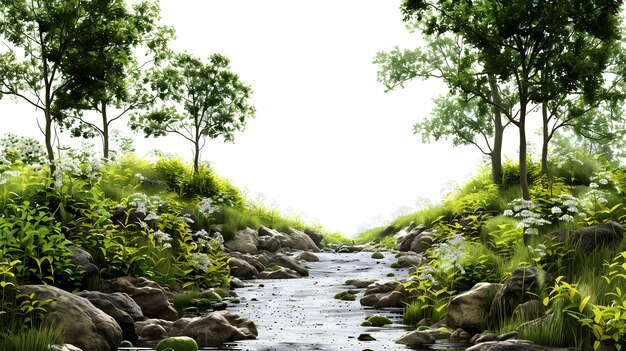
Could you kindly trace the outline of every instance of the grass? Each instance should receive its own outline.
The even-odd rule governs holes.
[[[354,241],[352,239],[348,238],[342,234],[337,232],[333,233],[330,233],[324,234],[322,243],[326,245],[338,245],[338,246],[346,244],[350,244]]]
[[[0,333],[0,351],[13,351],[17,350],[40,351],[48,351],[51,344],[64,345],[63,338],[61,329],[57,326],[44,325],[38,328],[31,328],[22,330],[19,332],[14,334],[6,333]]]

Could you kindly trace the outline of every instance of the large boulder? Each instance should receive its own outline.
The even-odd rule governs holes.
[[[102,280],[101,291],[107,293],[113,293],[118,292],[125,293],[133,299],[141,309],[144,316],[151,318],[155,318],[167,320],[177,320],[178,314],[168,300],[166,290],[153,281],[140,277],[140,278],[125,276],[127,277],[120,277],[109,280]]]
[[[291,269],[287,268],[280,268],[280,269],[272,271],[264,271],[259,273],[257,277],[257,278],[262,279],[293,279],[300,278],[300,275],[295,271]]]
[[[411,243],[410,246],[410,251],[418,253],[422,253],[429,249],[432,245],[434,232],[432,231],[424,231],[417,235]]]
[[[309,275],[308,269],[298,261],[294,258],[282,255],[278,255],[273,258],[270,264],[274,264],[283,267],[288,268],[297,272],[300,276],[305,277]]]
[[[86,298],[95,306],[110,316],[114,318],[122,330],[124,339],[131,341],[139,339],[135,329],[134,322],[143,319],[143,315],[139,306],[127,294],[119,293],[108,294],[94,291],[82,291],[76,295]],[[132,312],[137,319],[134,319],[127,311]]]
[[[295,257],[296,260],[301,261],[312,262],[316,262],[320,261],[319,257],[314,254],[310,252],[305,251],[303,252],[302,252],[296,256]]]
[[[68,249],[72,254],[71,262],[77,266],[84,268],[86,272],[85,283],[99,275],[99,270],[95,263],[94,259],[90,253],[83,249],[73,245],[68,245]],[[83,287],[86,287],[86,284],[83,284]]]
[[[421,330],[417,330],[407,333],[400,338],[395,341],[396,343],[406,345],[410,347],[417,347],[421,346],[425,344],[434,344],[436,340],[434,335],[428,330],[423,331]]]
[[[311,238],[311,237],[303,232],[293,228],[289,228],[289,235],[293,241],[293,249],[298,250],[317,252],[320,252],[320,249]]]
[[[376,308],[376,309],[392,307],[402,307],[404,306],[406,291],[401,283],[393,281],[395,282],[389,282],[382,284],[374,284],[369,286],[366,290],[363,297],[359,300],[361,305]]]
[[[225,243],[225,246],[231,251],[243,253],[256,254],[258,253],[259,237],[258,233],[254,230],[250,228],[245,228],[247,229],[240,230],[235,233],[232,239]]]
[[[570,350],[567,348],[554,348],[538,345],[526,340],[511,339],[513,340],[498,341],[494,341],[486,342],[478,344],[466,349],[466,351],[563,351]]]
[[[294,243],[291,237],[290,238],[287,234],[281,233],[273,229],[268,228],[264,226],[260,226],[258,230],[259,240],[263,239],[266,243],[270,238],[274,238],[278,240],[281,248],[290,250],[294,248]],[[267,250],[273,252],[275,251]]]
[[[229,261],[230,273],[235,277],[243,279],[251,279],[257,276],[259,272],[256,268],[249,263],[243,259],[231,256]]]
[[[579,247],[582,252],[589,253],[600,247],[615,247],[620,244],[624,237],[624,229],[622,225],[614,221],[607,221],[609,222],[583,228],[571,234],[570,240]]]
[[[485,329],[490,310],[493,299],[496,294],[501,288],[503,284],[482,283],[478,283],[470,290],[453,297],[449,302],[447,308],[446,321],[449,328],[454,329],[461,328],[469,332],[477,333]]]
[[[258,244],[258,248],[261,250],[265,250],[271,252],[276,252],[282,248],[282,246],[278,236],[264,236],[259,238]]]
[[[218,346],[226,342],[247,339],[255,339],[258,334],[256,327],[252,321],[227,311],[215,311],[203,317],[191,318],[181,318],[173,324],[169,332],[169,336],[187,336],[195,339],[200,347],[209,346]]]
[[[237,252],[231,252],[227,255],[232,258],[237,258],[245,261],[254,267],[259,272],[264,270],[267,266],[267,262],[264,256],[260,255],[255,256],[248,254],[244,254]]]
[[[323,239],[323,235],[313,231],[307,230],[305,230],[304,233],[309,236],[318,248],[322,250],[323,246],[321,243]]]
[[[515,269],[512,274],[505,282],[501,289],[497,293],[492,302],[489,315],[490,320],[496,322],[504,316],[510,316],[515,308],[520,304],[536,298],[541,295],[540,292],[545,290],[554,284],[554,279],[550,274],[539,268],[533,266],[531,267],[523,267]]]
[[[52,286],[32,285],[26,285],[18,287],[19,293],[33,295],[33,299],[49,299],[53,300],[46,306],[46,320],[54,325],[59,326],[63,331],[64,341],[84,350],[95,351],[115,351],[123,340],[123,336],[121,328],[113,318],[97,308],[85,298],[70,293]]]
[[[142,340],[146,340],[150,341],[159,340],[165,338],[168,334],[174,322],[158,319],[148,319],[143,321],[137,322],[135,324],[136,331]]]
[[[402,230],[395,235],[399,243],[396,247],[397,250],[405,252],[410,250],[412,244],[416,237],[420,234],[425,231],[426,227],[424,225],[416,226],[412,225],[414,226],[410,226]]]
[[[407,252],[403,253],[397,257],[397,262],[396,262],[398,267],[403,267],[407,268],[418,267],[428,261],[423,255],[411,252]]]

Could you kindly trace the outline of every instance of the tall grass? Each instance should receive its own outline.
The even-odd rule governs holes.
[[[58,326],[44,325],[43,326],[36,328],[23,329],[17,332],[0,332],[0,351],[48,351],[51,344],[64,345],[64,340],[61,329]]]

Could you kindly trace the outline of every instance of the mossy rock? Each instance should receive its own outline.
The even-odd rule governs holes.
[[[372,326],[379,327],[383,326],[387,324],[392,324],[392,321],[388,318],[384,316],[378,315],[373,315],[366,318],[366,321],[370,323]]]
[[[265,271],[270,272],[272,272],[277,271],[282,269],[283,267],[278,265],[275,265],[265,268]]]
[[[133,343],[127,340],[125,340],[118,346],[121,347],[132,347],[135,345],[131,344]]]
[[[349,279],[347,280],[346,280],[344,284],[347,285],[352,285],[354,281],[354,279]]]
[[[373,324],[368,321],[364,321],[361,325],[361,326],[366,327],[371,327],[372,325]]]
[[[356,299],[356,295],[355,295],[350,292],[346,291],[343,291],[336,294],[335,294],[334,298],[337,299],[345,301],[355,301]]]
[[[213,301],[213,300],[206,298],[203,298],[196,300],[195,305],[197,308],[202,309],[207,309],[211,308]]]
[[[390,267],[393,268],[399,268],[403,267],[397,262],[395,262],[391,264]]]
[[[231,298],[230,301],[230,302],[234,304],[238,304],[242,302],[241,301],[240,298],[236,297],[235,298]]]
[[[425,331],[430,329],[430,327],[428,326],[423,325],[421,326],[420,326],[416,329],[419,331]]]
[[[395,274],[392,272],[389,273],[385,276],[390,277],[395,277]]]
[[[208,299],[221,301],[223,298],[218,292],[214,291],[210,290],[212,291],[206,291],[201,294],[200,293],[200,298],[203,299]],[[226,297],[230,296],[228,295],[224,296]]]
[[[374,252],[371,256],[371,258],[376,259],[383,259],[384,257],[384,255],[380,252]]]
[[[156,347],[156,351],[165,351],[169,349],[173,351],[198,351],[198,346],[195,340],[189,337],[183,336],[176,337],[170,337],[162,340],[158,343]]]

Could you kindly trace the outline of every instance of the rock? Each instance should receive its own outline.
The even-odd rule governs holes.
[[[375,284],[368,287],[360,301],[361,305],[366,306],[370,306],[377,309],[381,308],[396,307],[403,307],[406,292],[402,284],[395,282],[389,282],[381,285]]]
[[[282,255],[278,255],[272,259],[271,263],[277,265],[296,271],[300,276],[305,277],[309,275],[308,269],[296,260],[290,257]]]
[[[231,251],[243,253],[256,254],[258,253],[259,236],[257,232],[251,228],[247,228],[242,230],[236,231],[232,239],[225,243],[225,246]]]
[[[518,331],[513,331],[499,335],[496,339],[498,341],[504,341],[508,340],[517,339],[519,338],[520,334]]]
[[[472,337],[472,335],[463,329],[459,328],[457,329],[451,333],[449,340],[453,343],[468,343]]]
[[[249,254],[244,254],[237,252],[230,252],[227,257],[235,257],[241,260],[245,261],[251,265],[259,272],[265,270],[269,263],[265,260],[265,256],[261,255],[254,256]]]
[[[187,336],[195,339],[200,347],[211,346],[218,346],[226,342],[247,339],[255,339],[258,334],[256,327],[252,321],[227,311],[215,311],[203,317],[191,318],[181,318],[173,324],[170,332],[170,336]]]
[[[321,243],[323,239],[323,235],[313,231],[307,230],[305,230],[304,233],[309,236],[316,246],[320,249],[324,248],[323,247],[323,245]]]
[[[293,249],[299,250],[316,252],[320,252],[320,249],[311,238],[305,233],[293,228],[289,228],[289,235],[293,241]]]
[[[350,291],[343,291],[335,294],[334,298],[339,300],[346,301],[355,301],[357,296]]]
[[[335,251],[335,252],[340,253],[351,253],[360,252],[364,249],[360,246],[348,245],[340,245]]]
[[[239,278],[233,277],[230,282],[230,287],[231,289],[244,288],[245,286],[244,284]]]
[[[585,253],[590,253],[599,247],[615,247],[620,244],[624,237],[624,229],[622,225],[614,221],[607,221],[609,222],[583,228],[571,234],[570,240],[576,245]]]
[[[271,252],[275,252],[279,251],[282,247],[281,243],[278,237],[276,236],[266,236],[264,237],[260,237],[258,243],[258,248],[262,250],[265,250]]]
[[[169,332],[172,326],[173,322],[164,320],[156,319],[148,319],[148,320],[137,322],[135,324],[136,331],[140,338],[144,340],[159,340],[165,338]]]
[[[511,276],[505,282],[494,298],[490,309],[489,318],[494,323],[502,319],[502,316],[510,316],[516,306],[527,301],[534,299],[540,295],[540,291],[548,288],[553,284],[554,279],[550,274],[539,268],[535,267],[522,267],[514,270]]]
[[[432,245],[433,241],[433,236],[434,232],[428,232],[424,231],[417,235],[410,245],[410,251],[418,253],[422,253],[429,249]]]
[[[446,321],[448,326],[453,329],[460,328],[476,333],[484,330],[494,297],[498,291],[502,288],[502,284],[482,283],[477,283],[472,289],[453,297],[448,304]]]
[[[387,324],[392,324],[392,321],[388,318],[384,316],[380,315],[372,315],[368,317],[367,316],[366,320],[370,325],[375,327],[379,327],[383,326]]]
[[[169,302],[166,293],[165,289],[154,282],[144,278],[127,277],[116,278],[109,280],[102,280],[101,291],[108,293],[120,292],[128,294],[137,304],[141,308],[143,315],[149,318],[155,318],[167,320],[176,320],[178,316],[177,312]]]
[[[198,351],[198,346],[195,340],[189,337],[183,336],[177,337],[170,337],[162,340],[158,343],[156,347],[156,351]]]
[[[419,266],[420,266],[427,261],[426,260],[422,255],[418,254],[412,254],[408,255],[399,256],[397,262],[398,266],[398,267],[402,267],[409,268]]]
[[[134,320],[128,313],[114,305],[111,301],[108,300],[105,293],[97,292],[84,291],[76,295],[78,295],[87,299],[96,307],[115,319],[115,320],[122,330],[123,334],[123,339],[133,341],[137,340],[139,338],[135,331]],[[131,298],[126,295],[128,299],[134,302]],[[140,308],[135,303],[134,305],[138,309]]]
[[[293,279],[300,278],[300,275],[295,271],[291,269],[284,267],[274,271],[266,271],[260,272],[257,276],[258,279]]]
[[[508,340],[504,341],[491,341],[478,344],[471,347],[465,351],[558,351],[562,350],[563,351],[568,350],[563,348],[554,348],[546,347],[534,344],[532,342],[524,340]]]
[[[119,292],[113,293],[105,293],[97,291],[82,291],[76,294],[79,296],[84,297],[90,300],[95,299],[105,300],[110,302],[117,308],[122,310],[128,314],[135,322],[138,321],[144,320],[144,316],[140,307],[128,294]]]
[[[32,285],[18,286],[18,293],[32,295],[34,299],[53,299],[46,307],[45,319],[52,324],[60,327],[63,331],[64,341],[84,350],[95,351],[115,351],[123,339],[122,330],[114,319],[96,307],[86,299],[67,292],[52,286]]]
[[[545,315],[546,308],[541,300],[531,300],[524,303],[520,304],[514,309],[513,314],[517,319],[515,320],[525,321],[529,321],[540,317]]]
[[[259,274],[258,270],[246,261],[242,259],[235,257],[231,257],[229,261],[230,273],[235,277],[243,279],[251,279],[255,277]]]
[[[400,338],[395,341],[397,343],[406,345],[410,347],[421,346],[425,344],[431,344],[435,343],[436,339],[433,335],[427,331],[421,331],[417,330],[406,334]]]
[[[384,258],[384,254],[380,252],[374,252],[371,256],[372,259],[382,259]]]
[[[360,334],[357,339],[360,341],[375,341],[376,339],[369,334]]]
[[[475,344],[480,343],[492,341],[496,341],[497,337],[496,334],[492,333],[488,333],[483,335],[478,334],[475,336],[476,338],[474,342]]]
[[[99,276],[99,270],[95,263],[95,262],[91,254],[83,249],[72,245],[68,245],[67,247],[72,254],[71,262],[77,266],[84,268],[86,272],[86,275],[83,284],[84,287],[86,287],[89,280]]]
[[[397,250],[406,252],[411,250],[411,245],[417,236],[418,235],[425,231],[426,227],[422,225],[411,228],[410,227],[404,229],[406,230],[410,228],[407,235],[403,235],[399,233],[395,235],[397,238],[403,236],[399,245],[395,246]]]
[[[366,288],[373,284],[378,280],[376,279],[353,279],[355,280],[350,280],[346,281],[346,284],[355,286],[357,288]]]
[[[319,257],[312,253],[307,251],[305,251],[295,256],[296,261],[297,260],[300,261],[313,262],[317,262],[320,260]]]

